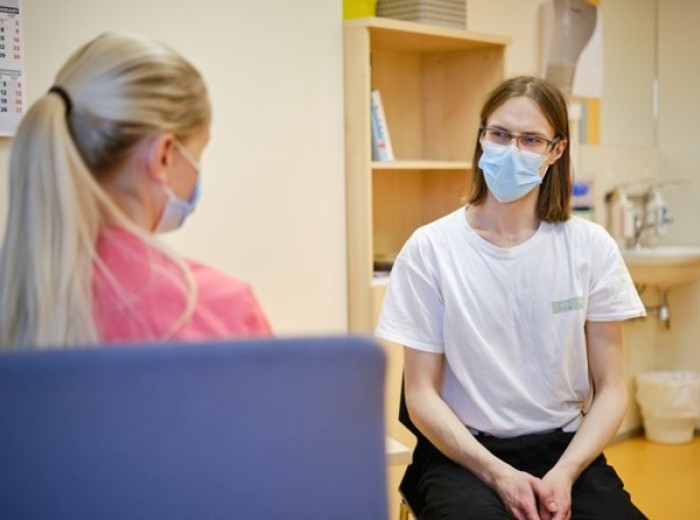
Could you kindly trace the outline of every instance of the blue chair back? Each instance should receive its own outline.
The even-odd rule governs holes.
[[[329,337],[222,342],[203,344],[144,345],[45,352],[0,354],[0,519],[170,519],[386,519],[387,513],[385,448],[383,409],[385,359],[379,346],[367,337]]]

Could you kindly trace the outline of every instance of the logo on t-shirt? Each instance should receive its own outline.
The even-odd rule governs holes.
[[[553,314],[556,314],[565,312],[569,312],[583,309],[583,296],[575,297],[563,300],[552,302],[552,310]]]

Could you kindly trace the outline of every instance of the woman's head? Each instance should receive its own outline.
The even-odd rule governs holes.
[[[533,150],[544,157],[543,169],[547,169],[541,184],[537,203],[537,213],[540,219],[551,222],[563,221],[569,217],[570,197],[572,185],[570,160],[568,148],[569,136],[568,114],[566,102],[560,91],[552,84],[542,79],[528,76],[518,76],[504,81],[491,92],[483,106],[480,115],[480,130],[474,152],[474,174],[469,200],[471,204],[478,205],[484,202],[489,192],[483,170],[478,165],[483,153],[483,138],[504,140],[513,135],[534,135],[545,139],[541,150]],[[519,149],[524,147],[519,143]]]
[[[171,133],[182,141],[208,126],[211,114],[206,88],[202,78],[196,69],[182,57],[165,45],[140,37],[113,33],[101,35],[75,52],[56,76],[55,84],[64,90],[71,100],[71,109],[66,118],[74,143],[89,170],[96,175],[108,171],[121,161],[134,145],[146,138],[165,133]]]
[[[159,157],[173,157],[167,165],[168,171],[187,171],[192,180],[197,174],[178,148],[180,144],[197,159],[207,139],[211,113],[206,87],[199,72],[180,55],[165,45],[138,36],[110,33],[99,36],[76,51],[57,74],[53,89],[36,101],[24,117],[13,140],[10,163],[10,199],[7,226],[0,261],[0,347],[32,345],[57,345],[97,341],[92,312],[91,286],[95,265],[102,266],[94,249],[98,231],[105,224],[117,224],[142,235],[147,240],[152,227],[136,222],[112,194],[120,189],[138,204],[149,204],[149,197],[141,196],[119,178],[126,172],[138,170],[144,161],[154,164]],[[145,181],[140,186],[150,186],[150,204],[162,210],[166,196]],[[177,187],[168,179],[169,188]]]

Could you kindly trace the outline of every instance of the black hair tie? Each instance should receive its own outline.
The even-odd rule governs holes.
[[[72,103],[70,97],[66,91],[62,87],[54,85],[50,88],[48,92],[57,94],[63,101],[65,105],[66,109],[66,115],[70,114],[72,107]]]

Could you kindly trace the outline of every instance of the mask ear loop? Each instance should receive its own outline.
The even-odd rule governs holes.
[[[199,175],[201,168],[200,163],[196,160],[185,146],[179,140],[175,140],[175,147],[182,157],[184,157],[187,162],[191,166],[196,170]]]

